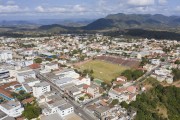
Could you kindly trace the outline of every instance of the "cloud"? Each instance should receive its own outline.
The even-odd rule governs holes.
[[[70,6],[58,7],[49,7],[39,6],[35,8],[35,11],[42,13],[70,13],[81,12],[85,12],[86,11],[85,7],[84,7],[80,5],[72,5],[74,6]]]
[[[155,0],[129,0],[126,2],[130,5],[137,6],[147,6],[155,4]]]
[[[2,14],[3,13],[7,13],[5,14],[9,13],[7,14],[19,13],[26,12],[30,9],[26,8],[22,8],[17,5],[0,5],[0,13]]]

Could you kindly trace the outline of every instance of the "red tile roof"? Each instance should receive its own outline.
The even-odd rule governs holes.
[[[36,63],[33,64],[28,66],[32,69],[36,69],[40,68],[40,64]]]

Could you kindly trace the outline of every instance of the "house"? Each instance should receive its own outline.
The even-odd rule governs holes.
[[[114,99],[118,99],[120,101],[118,102],[127,101],[129,99],[129,95],[127,94],[123,94],[127,91],[126,90],[125,88],[117,88],[113,89],[110,89],[109,93],[107,94],[111,97],[110,98]]]
[[[39,97],[45,93],[51,91],[50,84],[46,82],[42,82],[40,83],[36,83],[33,87],[33,96],[38,98]]]
[[[74,86],[73,87],[69,87],[65,88],[65,92],[70,96],[73,98],[75,98],[73,97],[79,94],[81,94],[81,92],[78,87]]]
[[[85,85],[83,86],[84,92],[90,95],[92,95],[90,96],[94,98],[99,96],[100,95],[99,90],[99,86],[98,86],[94,84],[89,85],[91,86]]]
[[[15,118],[9,116],[2,111],[0,109],[0,120],[15,120]]]
[[[160,63],[160,59],[152,59],[151,62],[151,64],[155,65],[159,65]]]
[[[25,82],[22,83],[22,85],[24,89],[27,93],[29,93],[33,92],[32,89],[32,88],[36,83],[40,83],[40,80],[36,79],[38,78],[29,77],[31,78],[27,78],[26,77]]]
[[[59,68],[57,63],[50,63],[45,65],[45,69],[54,70],[60,69]]]
[[[100,119],[102,120],[103,116],[105,116],[110,112],[110,108],[106,106],[102,106],[100,107],[95,109],[94,112],[95,116]]]
[[[67,103],[65,104],[64,104],[58,107],[59,111],[58,109],[58,113],[61,114],[59,115],[63,117],[70,114],[74,112],[74,108],[71,104]]]
[[[58,75],[62,77],[67,77],[77,79],[81,76],[72,69],[65,69],[63,70],[62,70],[55,74],[56,75]]]
[[[10,101],[0,104],[0,110],[7,114],[8,116],[13,117],[17,117],[21,115],[24,110],[24,109],[19,101]]]
[[[127,80],[127,78],[123,76],[120,76],[116,78],[117,81],[121,81],[126,82]]]
[[[0,53],[0,61],[5,61],[13,59],[12,58],[12,51],[6,50],[1,50]]]
[[[60,86],[65,85],[70,83],[74,83],[72,82],[76,79],[68,77],[64,77],[62,78],[61,77],[53,79],[53,81],[56,85],[60,87]]]
[[[36,75],[34,71],[30,69],[26,70],[20,71],[17,73],[17,81],[21,83],[25,82],[25,79],[30,78],[36,78]]]
[[[88,75],[85,77],[79,77],[79,78],[74,80],[74,82],[73,80],[74,84],[78,85],[87,84],[85,85],[90,85],[91,83],[90,77]]]

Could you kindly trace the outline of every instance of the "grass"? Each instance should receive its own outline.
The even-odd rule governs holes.
[[[110,83],[112,79],[114,79],[119,76],[120,76],[120,74],[125,70],[129,68],[115,64],[110,63],[108,62],[97,60],[94,60],[87,62],[79,66],[76,67],[82,71],[86,69],[91,70],[93,70],[94,74],[93,72],[93,77],[98,79],[102,80],[107,83]]]

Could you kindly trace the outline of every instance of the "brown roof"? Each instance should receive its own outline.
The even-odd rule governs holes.
[[[86,89],[90,86],[85,84],[83,87],[83,89]]]
[[[8,83],[7,83],[1,86],[0,87],[0,88],[4,89],[8,87],[13,86],[21,83],[18,82],[16,81]]]
[[[40,64],[36,63],[33,64],[28,66],[32,69],[36,69],[40,68]]]
[[[13,92],[3,89],[4,88],[0,88],[0,93],[6,95],[8,97],[12,98],[11,93]]]
[[[22,101],[23,104],[30,103],[35,99],[32,97],[31,98],[25,99]]]
[[[118,92],[123,92],[127,90],[124,88],[114,88],[114,90]]]

